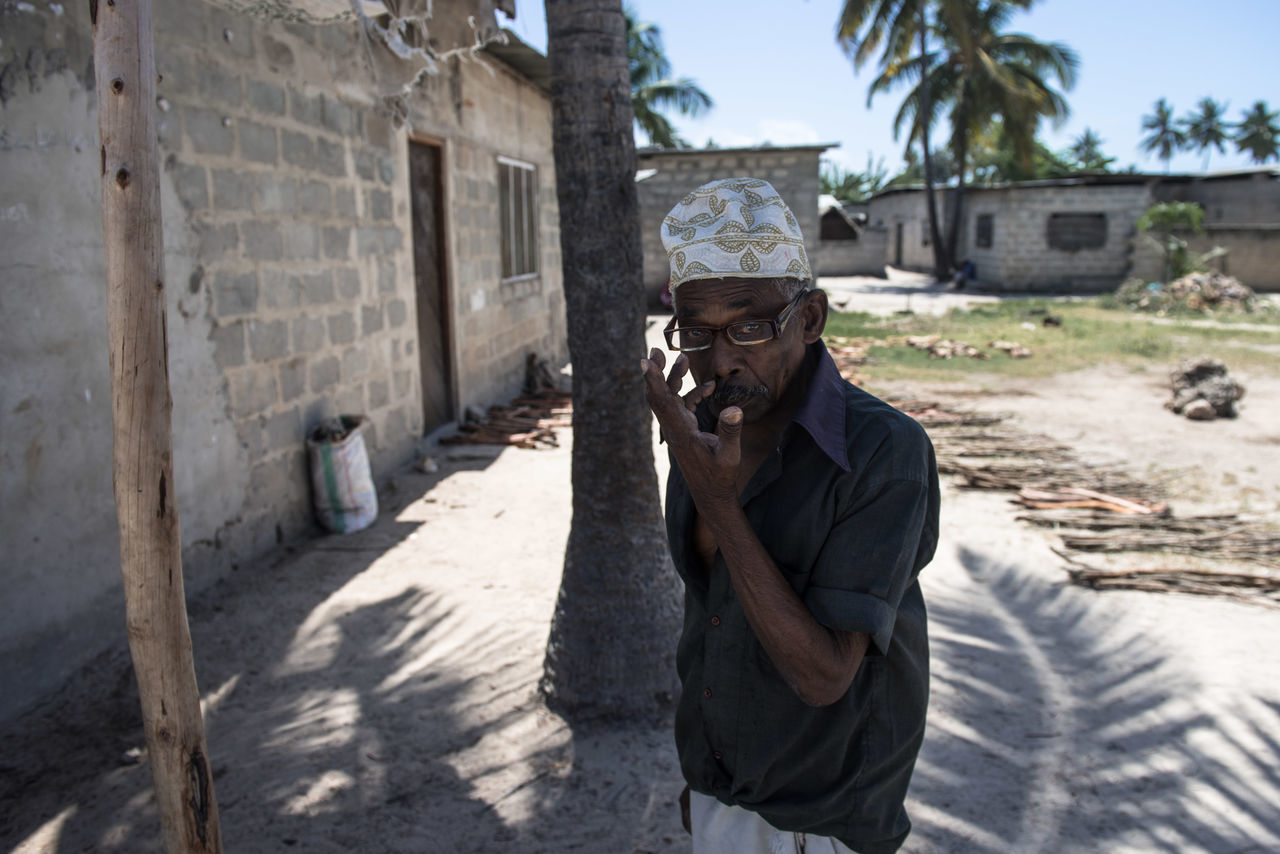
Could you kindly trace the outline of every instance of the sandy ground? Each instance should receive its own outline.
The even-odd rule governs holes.
[[[535,692],[569,524],[569,433],[562,430],[562,448],[543,451],[467,449],[439,453],[440,472],[397,476],[375,527],[355,535],[317,539],[276,564],[247,567],[191,603],[191,621],[227,852],[687,852],[674,801],[681,785],[668,723],[573,728],[541,705]],[[1100,593],[1068,585],[1050,535],[1017,523],[1006,495],[963,491],[945,486],[942,543],[922,578],[931,614],[933,677],[929,728],[908,803],[915,825],[906,852],[1264,852],[1280,847],[1280,612],[1232,600],[1120,591]],[[0,848],[18,852],[160,851],[126,655],[115,651],[0,737]],[[1070,441],[1092,458],[1122,458],[1134,469],[1171,475],[1188,504],[1277,513],[1280,501],[1280,380],[1254,376],[1239,420],[1195,425],[1164,412],[1160,375],[1101,370],[991,388],[975,377],[965,402],[1013,412],[1018,426]],[[850,283],[894,310],[905,294],[873,294],[875,283]],[[914,310],[935,299],[916,292]]]

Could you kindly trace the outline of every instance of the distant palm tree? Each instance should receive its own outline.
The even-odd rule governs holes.
[[[696,117],[714,105],[711,97],[689,78],[673,78],[671,65],[665,54],[659,29],[654,23],[639,21],[634,8],[626,7],[624,11],[627,29],[627,50],[633,110],[636,122],[648,137],[650,144],[666,148],[687,147],[687,142],[676,135],[670,122],[661,111],[673,109],[681,114]]]
[[[1080,137],[1074,140],[1068,151],[1082,170],[1092,172],[1106,172],[1115,158],[1106,157],[1102,152],[1101,147],[1104,141],[1090,128],[1086,127]]]
[[[926,70],[935,57],[928,52],[929,10],[940,4],[960,2],[964,0],[844,0],[836,29],[836,41],[853,60],[855,68],[861,68],[871,56],[883,47],[878,63],[882,71],[910,61],[909,56],[917,40],[920,58],[915,66],[915,72],[925,79],[919,88],[917,114],[921,120],[908,139],[908,149],[915,138],[920,140],[923,157],[927,209],[934,260],[934,276],[939,279],[948,277],[952,263],[946,256],[941,240],[934,183],[930,132],[935,113],[931,100]],[[868,105],[875,92],[869,90]]]
[[[1066,89],[1074,85],[1078,58],[1064,43],[1042,43],[1025,34],[1003,32],[1014,10],[1014,3],[991,2],[983,7],[971,1],[945,3],[940,10],[936,37],[941,46],[940,60],[932,63],[920,59],[890,66],[872,83],[871,92],[880,92],[903,82],[917,81],[895,117],[895,135],[906,121],[918,129],[919,90],[926,85],[932,90],[934,109],[948,108],[951,126],[951,150],[957,179],[947,242],[948,257],[955,259],[958,245],[960,213],[965,186],[971,139],[999,120],[1002,139],[1024,170],[1030,170],[1040,118],[1048,118],[1059,124],[1070,112],[1064,96],[1049,84],[1053,79]],[[930,68],[923,78],[914,77],[922,64]]]
[[[1257,101],[1250,110],[1242,114],[1242,121],[1235,126],[1236,133],[1233,138],[1239,152],[1248,152],[1253,162],[1263,164],[1272,159],[1280,160],[1280,125],[1276,125],[1280,113],[1268,111],[1266,101]]]
[[[1226,154],[1225,143],[1229,138],[1228,125],[1224,118],[1227,105],[1218,103],[1210,97],[1204,97],[1197,103],[1197,111],[1188,114],[1181,122],[1188,150],[1193,147],[1198,151],[1205,154],[1203,170],[1207,171],[1213,147],[1221,154]]]
[[[826,161],[820,162],[820,189],[823,194],[831,195],[841,202],[859,202],[864,201],[879,192],[888,183],[889,175],[882,158],[876,162],[868,152],[866,171],[846,170],[834,162]]]
[[[1142,118],[1142,129],[1151,132],[1139,142],[1142,151],[1155,154],[1165,163],[1165,172],[1169,172],[1169,162],[1174,153],[1186,147],[1186,136],[1173,117],[1173,109],[1162,96],[1153,106],[1154,113]]]

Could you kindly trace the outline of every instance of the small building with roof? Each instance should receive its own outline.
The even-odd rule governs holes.
[[[825,194],[819,196],[819,265],[824,276],[865,276],[886,277],[885,261],[888,239],[888,230],[882,223],[870,224],[865,203],[842,203],[833,196]]]
[[[973,262],[978,284],[996,290],[1095,293],[1110,290],[1132,275],[1155,279],[1161,274],[1161,254],[1154,243],[1136,230],[1135,222],[1149,206],[1160,201],[1198,202],[1205,210],[1204,233],[1184,235],[1194,251],[1205,251],[1218,244],[1229,250],[1218,266],[1258,291],[1280,291],[1280,169],[1266,168],[1199,175],[1158,175],[1138,173],[1095,174],[964,189],[955,263]],[[868,202],[868,221],[887,230],[886,264],[925,272],[934,266],[925,196],[921,186],[886,189]],[[946,240],[952,223],[954,190],[941,188],[937,194],[941,235]]]

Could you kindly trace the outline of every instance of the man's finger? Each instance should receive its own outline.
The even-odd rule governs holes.
[[[721,412],[718,421],[716,434],[719,440],[717,454],[723,464],[736,467],[740,461],[740,435],[742,427],[743,415],[741,408],[730,406]]]
[[[648,359],[655,364],[659,372],[664,371],[666,361],[665,356],[662,350],[658,348],[651,348]]]
[[[684,408],[678,395],[672,393],[661,371],[662,355],[656,350],[650,352],[650,358],[640,360],[647,403],[659,422],[668,441],[672,438],[674,429],[681,421],[681,417],[691,418]]]
[[[641,359],[642,377],[646,400],[652,411],[661,418],[660,410],[665,404],[665,399],[669,397],[669,392],[665,386],[664,378],[655,364],[647,359]]]
[[[713,393],[715,389],[716,382],[713,378],[697,386],[693,390],[683,397],[687,410],[694,411],[699,404]]]
[[[684,378],[688,371],[688,357],[683,353],[679,353],[674,362],[670,373],[667,378],[667,384],[673,394],[679,395],[681,389],[683,384]]]

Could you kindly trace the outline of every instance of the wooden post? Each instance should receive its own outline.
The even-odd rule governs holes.
[[[180,528],[173,481],[170,391],[168,382],[166,308],[158,160],[154,119],[156,74],[152,39],[150,0],[90,0],[99,129],[114,441],[113,479],[118,521],[128,636],[138,684],[150,764],[166,852],[221,852],[220,829],[193,663],[182,576]]]

